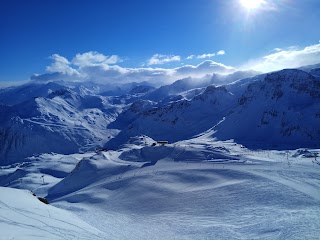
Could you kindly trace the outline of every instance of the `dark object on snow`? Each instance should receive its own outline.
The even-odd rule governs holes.
[[[104,151],[105,152],[109,150],[106,148],[96,148],[95,151],[97,153]]]
[[[46,204],[50,204],[49,203],[45,198],[39,197],[38,196],[38,200]]]
[[[156,145],[155,141],[152,145],[152,146],[156,146]]]
[[[157,141],[158,144],[162,144],[163,145],[168,144],[168,141]]]

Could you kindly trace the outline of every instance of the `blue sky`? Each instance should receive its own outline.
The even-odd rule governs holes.
[[[0,13],[1,45],[0,81],[10,81],[25,80],[35,73],[52,73],[68,65],[78,71],[84,65],[74,64],[79,59],[74,59],[77,55],[90,60],[90,64],[104,63],[104,68],[111,66],[119,66],[124,69],[129,68],[159,68],[170,69],[189,64],[195,66],[206,60],[212,61],[237,68],[251,68],[273,70],[272,65],[281,65],[277,61],[284,61],[288,65],[320,62],[320,0],[256,0],[261,2],[257,8],[251,9],[244,7],[240,0],[102,0],[1,0]],[[301,63],[291,62],[284,58],[289,55],[296,57]],[[308,55],[311,48],[312,56]],[[264,64],[267,58],[269,64]],[[276,58],[276,62],[269,63]],[[71,74],[69,70],[64,73]]]

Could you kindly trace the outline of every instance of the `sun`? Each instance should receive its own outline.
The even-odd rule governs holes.
[[[260,7],[263,4],[264,0],[240,0],[241,5],[248,10],[256,9]]]

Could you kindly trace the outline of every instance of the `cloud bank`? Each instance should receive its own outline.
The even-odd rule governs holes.
[[[195,66],[191,65],[183,65],[185,66],[170,69],[166,68],[153,68],[149,67],[135,68],[125,68],[118,65],[122,60],[119,56],[115,55],[107,56],[97,52],[86,52],[88,53],[78,54],[70,61],[66,58],[58,54],[54,54],[50,57],[52,62],[46,69],[47,73],[43,74],[34,74],[31,78],[32,80],[41,81],[53,81],[57,80],[72,81],[90,81],[102,83],[125,82],[134,82],[151,81],[154,85],[168,83],[186,77],[201,77],[208,74],[219,73],[225,74],[234,72],[236,69],[230,66],[219,63],[213,61],[207,60]],[[180,61],[180,56],[166,55],[155,54],[149,61],[149,65],[161,64],[173,61]]]
[[[118,65],[124,60],[117,55],[106,56],[100,53],[91,51],[86,53],[77,54],[70,60],[58,54],[53,54],[50,58],[52,62],[46,69],[46,74],[36,74],[31,77],[32,80],[43,81],[53,81],[57,80],[72,81],[91,81],[99,83],[114,83],[137,82],[148,81],[156,85],[166,84],[182,78],[189,77],[198,78],[208,74],[218,73],[225,74],[236,72],[235,68],[209,60],[204,61],[197,65],[185,65],[175,68],[171,68],[149,67],[152,65],[158,65],[176,61],[181,61],[181,57],[177,55],[170,55],[154,54],[147,62],[148,67],[134,68],[126,68]],[[293,68],[320,63],[320,43],[301,48],[297,47],[289,47],[285,49],[277,48],[273,49],[272,53],[250,62],[237,69],[241,70],[250,69],[262,72],[267,72],[274,71],[286,68]],[[198,55],[190,55],[185,59],[201,59],[208,58],[214,55],[224,55],[225,51],[221,50],[215,53]]]
[[[295,68],[303,66],[308,65],[316,64],[320,62],[320,43],[301,48],[297,47],[290,47],[286,49],[276,48],[274,50],[275,52],[271,54],[265,56],[260,59],[251,61],[242,68],[248,68],[253,69],[257,71],[266,72],[274,71],[286,68]]]

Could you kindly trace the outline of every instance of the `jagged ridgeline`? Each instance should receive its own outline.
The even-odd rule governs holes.
[[[241,71],[226,75],[212,74],[199,79],[187,78],[157,88],[146,82],[125,84],[115,86],[90,83],[51,82],[47,83],[36,82],[0,90],[0,154],[1,164],[20,161],[35,154],[53,152],[66,154],[90,151],[100,148],[117,149],[132,137],[140,135],[145,135],[155,139],[174,142],[193,138],[211,129],[211,138],[219,140],[227,140],[232,139],[236,142],[252,148],[282,148],[319,147],[320,139],[320,84],[318,68],[306,67],[301,69],[289,69],[260,75],[253,71]]]

